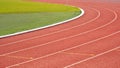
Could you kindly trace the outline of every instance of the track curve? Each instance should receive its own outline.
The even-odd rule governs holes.
[[[86,12],[85,15],[78,19],[64,24],[49,28],[21,35],[7,38],[1,39],[0,40],[0,64],[1,68],[5,68],[3,67],[10,68],[70,68],[77,68],[81,67],[86,68],[85,63],[89,64],[88,65],[88,68],[91,64],[92,65],[90,68],[103,68],[106,66],[105,65],[102,67],[93,65],[94,62],[96,62],[101,59],[108,56],[105,56],[109,54],[110,56],[113,55],[117,54],[116,58],[117,57],[119,57],[118,52],[118,51],[120,47],[120,38],[120,23],[119,25],[120,17],[120,10],[114,7],[110,7],[110,5],[115,5],[113,4],[104,4],[101,6],[97,6],[101,3],[87,2],[69,2],[69,4],[83,8],[85,11]],[[62,2],[55,0],[49,0],[50,2],[55,3],[65,3],[65,1],[63,0]],[[101,62],[105,62],[105,63],[109,61],[104,60]],[[118,63],[120,63],[119,61],[116,61],[115,57],[114,60],[115,61]],[[116,65],[112,65],[111,68],[113,67],[114,68],[115,66]],[[117,49],[117,53],[115,52]],[[110,62],[108,65],[111,64]],[[119,64],[118,67],[120,67]],[[119,58],[117,59],[120,60]]]

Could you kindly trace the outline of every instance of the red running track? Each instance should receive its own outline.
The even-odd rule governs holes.
[[[109,4],[105,3],[83,2],[79,2],[75,1],[73,2],[69,2],[69,4],[83,8],[85,12],[85,15],[84,15],[80,18],[67,23],[52,27],[41,30],[36,31],[11,37],[0,39],[0,68],[119,68],[120,66],[120,39],[120,26],[119,22],[120,20],[120,8],[119,10],[120,5],[111,3]],[[65,4],[65,0],[61,1],[55,0],[50,0],[46,2],[56,3],[60,3]]]

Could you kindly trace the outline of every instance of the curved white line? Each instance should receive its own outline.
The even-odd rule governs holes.
[[[34,39],[42,37],[49,35],[50,35],[64,31],[73,29],[74,28],[76,28],[87,24],[95,20],[99,17],[100,17],[100,12],[98,10],[91,8],[91,9],[95,10],[98,14],[96,17],[89,21],[85,23],[75,26],[71,27],[71,28],[67,28],[62,30],[53,32],[51,33],[45,34],[41,36],[37,36],[25,39],[13,42],[5,44],[0,45],[0,46],[4,46],[12,44],[21,42]]]
[[[59,51],[58,51],[54,53],[49,54],[41,57],[36,58],[32,60],[30,60],[16,64],[6,67],[9,68],[23,64],[33,61],[43,58],[51,56],[56,54],[62,52],[76,48],[87,44],[93,43],[97,41],[101,40],[114,35],[120,32],[120,31],[118,31],[116,32],[111,34],[97,39],[84,43],[73,47],[69,48]],[[97,29],[102,28],[112,23],[118,18],[117,13],[109,9],[108,10],[112,11],[115,15],[114,19],[108,23],[100,27],[96,28]]]
[[[0,36],[0,40],[2,38],[13,36],[21,34],[30,32],[42,29],[54,26],[58,25],[69,22],[70,21],[74,20],[82,16],[83,14],[84,16],[84,10],[79,8],[80,9],[82,13],[77,16],[67,20],[53,24],[42,27],[37,28],[28,30],[23,31],[19,32],[18,32],[11,34]]]
[[[119,49],[120,47],[119,45],[118,47],[116,47],[107,51],[104,52],[96,55],[92,57],[82,60],[78,62],[72,64],[64,67],[64,68],[68,68],[81,63],[85,62],[89,60],[91,60],[103,55],[113,51]]]

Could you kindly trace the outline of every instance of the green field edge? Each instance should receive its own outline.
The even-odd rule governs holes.
[[[1,34],[0,33],[0,38],[2,38],[12,36],[21,34],[26,33],[33,31],[34,31],[46,28],[61,24],[62,24],[69,21],[73,20],[80,17],[81,16],[83,16],[80,14],[84,14],[84,11],[80,8],[74,6],[61,4],[55,4],[43,2],[37,3],[39,2],[27,1],[24,0],[25,3],[30,3],[31,4],[32,2],[33,5],[37,4],[37,5],[41,3],[43,5],[47,4],[48,5],[53,6],[51,8],[58,8],[55,6],[63,6],[61,7],[60,7],[56,10],[51,10],[50,11],[50,7],[46,7],[49,9],[47,10],[45,10],[43,11],[44,10],[40,11],[41,10],[37,11],[36,10],[37,9],[39,8],[36,8],[35,11],[30,11],[34,9],[31,9],[28,11],[13,11],[13,9],[11,13],[11,11],[6,12],[2,11],[0,11],[0,14],[22,14],[37,13],[44,12],[45,11],[46,13],[49,12],[54,12],[52,13],[59,12],[57,13],[61,12],[66,12],[73,13],[77,14],[75,15],[70,14],[73,15],[69,17],[64,19],[60,19],[60,21],[51,23],[47,23],[46,25],[42,26],[43,25],[29,27],[25,29],[21,30],[22,29],[18,30],[10,30],[13,32],[11,32],[8,30],[7,34],[6,31],[7,30],[3,30],[3,32],[6,32]],[[23,3],[22,0],[11,0],[10,2],[13,1],[20,1],[18,2]],[[67,7],[63,9],[58,9],[63,7]],[[3,0],[4,1],[2,2],[7,1],[9,2],[9,0]],[[24,7],[23,5],[22,7]],[[52,22],[51,20],[50,22]],[[34,23],[33,21],[32,23]],[[56,7],[53,7],[54,6]]]
[[[55,24],[48,25],[43,27],[40,27],[32,29],[27,30],[14,33],[11,34],[1,35],[0,38],[4,38],[14,36],[23,34],[35,31],[47,28],[51,27],[62,24],[67,23],[70,21],[77,19],[82,16],[83,16],[85,12],[84,11],[84,10],[80,8],[80,14],[70,19],[60,22],[59,22]]]

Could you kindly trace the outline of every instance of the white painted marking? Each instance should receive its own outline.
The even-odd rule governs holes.
[[[92,57],[82,60],[78,62],[72,64],[64,67],[64,68],[68,68],[76,65],[82,63],[96,58],[108,53],[118,49],[120,48],[120,46],[117,47],[112,49],[104,52],[96,55]]]

